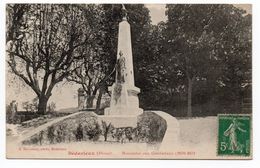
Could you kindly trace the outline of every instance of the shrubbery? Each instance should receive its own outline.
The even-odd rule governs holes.
[[[137,127],[127,127],[115,128],[111,123],[107,123],[103,121],[100,124],[97,120],[97,117],[89,113],[82,113],[84,114],[77,115],[72,118],[65,119],[63,121],[48,127],[47,129],[40,132],[22,143],[27,144],[50,144],[70,142],[83,141],[105,141],[125,143],[128,142],[153,143],[161,142],[167,129],[167,125],[165,120],[159,116],[153,113],[144,113],[139,116],[138,120]],[[99,138],[102,134],[104,138]]]
[[[97,122],[97,118],[88,113],[84,114],[82,114],[63,120],[63,121],[48,127],[47,129],[35,135],[28,140],[24,141],[23,144],[51,144],[68,142],[79,141],[97,141],[102,131],[99,124]]]

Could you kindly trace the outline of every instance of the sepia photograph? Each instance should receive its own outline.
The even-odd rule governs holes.
[[[11,159],[183,159],[249,160],[253,158],[252,97],[252,4],[176,4],[172,3],[162,4],[119,4],[103,3],[97,4],[85,3],[6,3],[5,8],[5,84],[6,158]]]

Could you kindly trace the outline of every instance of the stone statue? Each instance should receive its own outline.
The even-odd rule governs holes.
[[[125,57],[124,59],[123,54],[121,50],[119,53],[119,57],[120,56],[118,59],[116,65],[116,74],[117,72],[116,79],[116,83],[124,83],[125,81],[125,80],[124,76],[126,67],[125,64]]]
[[[127,11],[123,3],[122,6],[122,10],[123,20],[127,20]]]

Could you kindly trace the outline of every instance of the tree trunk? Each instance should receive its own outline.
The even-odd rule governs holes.
[[[49,97],[45,96],[46,95],[42,95],[39,97],[38,112],[38,113],[43,115],[46,114],[47,104]]]
[[[99,114],[100,112],[101,101],[103,93],[103,89],[101,88],[100,88],[99,93],[96,104],[96,113]]]
[[[104,141],[107,141],[108,134],[111,126],[111,124],[107,125],[105,125],[104,139]]]
[[[195,78],[188,78],[188,106],[187,117],[192,117],[192,89],[193,79]]]
[[[94,102],[95,95],[90,95],[92,96],[88,96],[87,101],[87,105],[86,103],[87,108],[93,108],[93,100]]]
[[[107,141],[107,136],[108,132],[106,131],[104,134],[104,141]]]

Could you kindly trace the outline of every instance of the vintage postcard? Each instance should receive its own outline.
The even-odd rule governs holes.
[[[59,4],[10,4],[6,4],[6,156],[9,160],[15,158],[58,159],[247,159],[252,159],[252,16],[252,5],[248,4]]]

